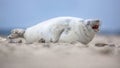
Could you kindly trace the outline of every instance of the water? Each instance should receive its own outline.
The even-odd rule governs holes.
[[[0,30],[0,35],[2,35],[6,36],[10,34],[11,29],[2,29],[4,30]]]
[[[114,31],[102,30],[97,34],[101,34],[112,35],[120,35],[120,31],[118,30]],[[13,28],[9,29],[4,29],[0,30],[0,35],[4,35],[5,36],[9,35],[12,29]]]

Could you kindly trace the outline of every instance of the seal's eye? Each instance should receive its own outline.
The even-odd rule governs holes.
[[[93,24],[92,29],[98,29],[99,27],[99,25],[94,25]]]

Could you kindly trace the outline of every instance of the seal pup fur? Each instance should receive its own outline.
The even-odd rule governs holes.
[[[99,31],[99,28],[100,20],[96,19],[89,19],[83,20],[85,19],[74,17],[58,17],[50,19],[49,20],[38,23],[38,24],[31,27],[29,27],[25,30],[18,29],[13,31],[14,32],[18,32],[16,33],[12,33],[11,35],[10,34],[9,39],[10,37],[11,36],[12,39],[13,38],[17,37],[21,37],[25,38],[25,39],[27,43],[40,42],[64,42],[68,43],[75,42],[75,41],[80,42],[84,44],[88,44],[93,38],[95,34]],[[19,35],[16,35],[17,34]]]

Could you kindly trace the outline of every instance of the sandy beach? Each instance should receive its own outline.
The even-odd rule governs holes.
[[[11,43],[4,37],[0,36],[0,68],[120,68],[120,36],[110,35],[96,35],[94,39],[87,45],[84,45],[80,43],[35,43],[31,44],[21,43]]]

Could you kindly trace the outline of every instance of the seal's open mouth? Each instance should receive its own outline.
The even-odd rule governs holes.
[[[92,28],[95,32],[99,31],[99,25],[97,24],[98,25],[93,25]]]
[[[99,25],[96,25],[92,26],[92,29],[98,29],[99,27]]]

